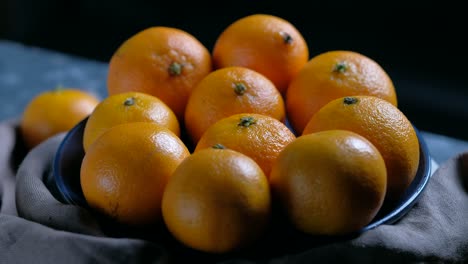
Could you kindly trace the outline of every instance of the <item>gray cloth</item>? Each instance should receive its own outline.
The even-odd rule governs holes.
[[[50,192],[45,179],[50,170],[51,162],[59,144],[63,138],[63,134],[54,137],[40,145],[27,154],[16,173],[11,156],[18,152],[12,149],[20,145],[14,142],[19,140],[15,134],[14,121],[0,125],[0,138],[2,142],[0,152],[1,175],[0,180],[0,263],[163,263],[210,262],[231,263],[368,263],[466,263],[468,259],[468,194],[462,176],[467,177],[468,173],[461,173],[459,157],[454,157],[442,165],[434,174],[421,197],[411,210],[398,222],[392,225],[383,225],[354,238],[326,243],[315,244],[310,240],[299,241],[285,240],[280,237],[264,240],[264,246],[256,252],[238,253],[223,255],[209,255],[182,247],[163,231],[153,233],[162,235],[163,239],[147,239],[143,237],[110,232],[102,228],[102,220],[87,209],[59,202]],[[16,174],[16,195],[13,190]],[[15,209],[15,199],[18,216]]]
[[[14,200],[15,180],[15,165],[11,164],[14,162],[12,158],[14,155],[13,151],[15,148],[16,137],[15,120],[5,122],[0,125],[0,142],[1,140],[0,149],[0,214],[5,214],[16,215],[16,205]]]

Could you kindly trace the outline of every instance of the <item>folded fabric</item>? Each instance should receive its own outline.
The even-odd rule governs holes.
[[[15,176],[19,161],[23,158],[25,153],[24,146],[20,146],[22,141],[20,140],[16,140],[18,137],[17,119],[11,119],[0,124],[0,167],[0,214],[5,214],[16,215],[15,192]]]
[[[51,163],[64,134],[58,135],[48,140],[28,153],[20,165],[16,174],[16,192],[11,191],[14,185],[15,170],[11,162],[16,144],[15,130],[11,123],[0,126],[0,140],[2,140],[0,190],[0,263],[183,263],[187,262],[216,263],[370,263],[412,263],[416,262],[455,263],[465,263],[468,258],[468,197],[463,178],[468,176],[467,171],[463,172],[459,156],[449,160],[436,171],[416,204],[401,220],[391,225],[382,225],[358,236],[347,239],[324,242],[311,239],[294,240],[281,237],[262,240],[258,252],[242,252],[224,255],[213,255],[201,253],[181,246],[164,231],[154,231],[164,238],[154,240],[144,236],[109,231],[105,228],[101,219],[86,208],[62,203],[55,198],[47,179],[51,169]]]

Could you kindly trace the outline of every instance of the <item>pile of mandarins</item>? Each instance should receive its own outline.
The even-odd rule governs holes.
[[[419,142],[412,124],[397,107],[397,96],[392,81],[379,64],[364,55],[350,51],[330,51],[310,58],[307,44],[300,32],[289,21],[270,15],[256,14],[239,19],[227,27],[219,36],[211,52],[191,34],[176,28],[152,27],[137,33],[121,44],[110,60],[107,83],[108,96],[98,103],[89,116],[84,130],[83,145],[86,153],[81,166],[81,183],[83,192],[90,207],[122,224],[137,226],[164,224],[173,236],[184,245],[205,252],[228,252],[251,245],[263,235],[272,219],[272,206],[277,203],[296,229],[311,235],[341,235],[357,231],[371,222],[384,203],[398,200],[414,178],[419,164]]]

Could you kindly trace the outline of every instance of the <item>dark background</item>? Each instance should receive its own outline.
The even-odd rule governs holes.
[[[467,75],[468,63],[466,34],[468,22],[463,8],[448,1],[441,2],[421,1],[385,1],[363,2],[337,0],[320,2],[294,1],[221,1],[205,4],[199,1],[184,2],[171,0],[161,1],[86,0],[80,1],[46,0],[0,0],[0,39],[7,39],[101,61],[107,63],[112,54],[123,41],[144,28],[157,25],[176,27],[191,33],[211,50],[216,39],[223,29],[238,18],[255,13],[266,13],[279,16],[293,23],[304,36],[308,43],[311,57],[328,50],[341,49],[357,51],[377,61],[391,77],[397,90],[399,107],[419,129],[468,140],[468,86]]]

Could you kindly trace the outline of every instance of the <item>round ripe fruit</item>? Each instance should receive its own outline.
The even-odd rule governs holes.
[[[267,227],[269,221],[271,206],[271,201],[269,185],[267,179],[259,166],[250,158],[234,150],[208,148],[193,154],[181,163],[172,176],[164,192],[162,207],[163,217],[170,232],[182,243],[192,248],[206,252],[223,253],[246,247],[259,238]]]
[[[180,131],[179,123],[174,113],[166,104],[156,97],[147,94],[136,92],[129,92],[112,95],[106,98],[99,103],[91,114],[86,122],[83,138],[83,144],[85,152],[89,147],[103,132],[112,127],[119,124],[133,122],[153,122],[167,128],[173,132],[179,137]]]
[[[166,128],[154,123],[142,122],[134,122],[121,124],[113,127],[104,132],[86,152],[81,167],[81,185],[86,200],[90,207],[115,220],[120,223],[136,226],[150,225],[161,220],[161,203],[164,189],[170,177],[177,167],[190,153],[180,139],[172,132]]]
[[[208,128],[196,145],[195,152],[205,148],[209,148],[219,144],[227,148],[238,151],[250,157],[260,166],[267,177],[279,153],[291,142],[296,138],[286,125],[271,117],[258,114],[242,113],[244,114],[236,114],[222,119],[217,122]]]
[[[380,65],[371,59],[359,53],[348,51],[329,51],[321,54],[314,57],[304,66],[300,72],[291,82],[289,86],[286,98],[286,107],[289,120],[297,133],[301,134],[308,120],[323,106],[330,101],[337,98],[345,96],[362,95],[369,95],[378,97],[388,101],[397,107],[397,98],[393,83],[390,78]]]
[[[388,181],[386,198],[390,201],[395,201],[399,199],[415,177],[419,164],[419,142],[414,128],[408,119],[397,107],[385,100],[371,96],[351,96],[336,99],[330,102],[317,112],[311,119],[304,130],[303,134],[307,134],[319,131],[333,129],[343,129],[352,131],[364,137],[374,144],[380,152],[384,159],[386,164]]]
[[[271,187],[275,197],[279,200],[294,226],[299,230],[309,234],[318,235],[341,235],[351,233],[359,230],[372,221],[383,204],[386,188],[386,173],[385,162],[377,149],[367,139],[353,132],[342,130],[328,130],[298,137],[295,141],[288,145],[279,156],[270,176]]]
[[[185,114],[185,124],[189,134],[195,144],[210,125],[223,118],[234,114],[245,113],[256,113],[270,116],[281,121],[285,120],[285,111],[283,98],[271,81],[259,73],[244,67],[228,67],[214,71],[206,76],[197,86],[193,91],[188,101]]]
[[[20,125],[20,130],[23,138],[28,148],[32,148],[53,135],[70,130],[78,123],[89,115],[94,109],[99,102],[97,98],[89,93],[78,89],[64,88],[58,88],[53,90],[43,92],[31,100],[24,110]]]
[[[254,14],[237,20],[226,28],[218,37],[213,48],[213,61],[215,68],[220,68],[230,66],[241,66],[250,68],[264,75],[273,82],[279,91],[284,94],[291,80],[307,62],[309,58],[309,53],[306,41],[301,34],[290,22],[276,16],[261,14]]]
[[[194,86],[212,70],[210,53],[203,44],[190,34],[179,29],[167,27],[150,27],[134,35],[125,41],[116,51],[110,61],[107,83],[109,95],[131,91],[143,92],[158,97],[172,109],[181,123],[183,119],[186,102]]]

